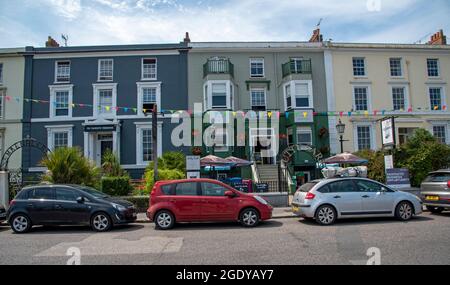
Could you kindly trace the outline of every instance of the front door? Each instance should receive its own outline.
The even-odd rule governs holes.
[[[97,144],[96,159],[98,165],[99,165],[103,164],[103,160],[104,156],[107,151],[113,151],[113,139],[112,134],[98,134],[97,140]]]
[[[55,215],[57,215],[62,223],[75,224],[85,223],[89,223],[90,213],[90,207],[84,203],[78,203],[77,198],[82,196],[78,191],[70,189],[64,188],[56,188],[55,193],[56,193],[55,208]]]
[[[205,182],[201,182],[202,194],[202,208],[201,212],[202,218],[207,221],[217,221],[224,220],[229,221],[237,219],[237,209],[239,201],[237,199],[225,196],[225,192],[229,189],[221,185],[215,183]]]
[[[386,215],[393,214],[394,204],[394,192],[391,192],[380,184],[369,181],[363,180],[357,180],[355,182],[361,193],[362,201],[362,209],[365,214],[372,215]]]

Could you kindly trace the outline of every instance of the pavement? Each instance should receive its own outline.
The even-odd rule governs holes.
[[[291,207],[283,207],[281,208],[274,208],[273,210],[273,214],[272,219],[294,218],[296,217],[292,212]],[[138,213],[136,223],[150,223],[150,222],[146,216],[146,213]]]
[[[262,222],[258,227],[249,229],[241,227],[238,223],[197,223],[176,225],[174,229],[167,231],[156,230],[153,223],[137,223],[126,226],[115,227],[112,231],[105,233],[93,233],[89,227],[66,226],[62,227],[34,227],[29,234],[15,235],[6,224],[0,225],[0,264],[158,264],[199,265],[214,264],[269,265],[288,264],[301,265],[324,264],[405,264],[450,264],[450,211],[437,215],[426,212],[408,222],[400,222],[393,218],[359,219],[341,220],[331,226],[320,226],[313,221],[296,218],[281,218]]]

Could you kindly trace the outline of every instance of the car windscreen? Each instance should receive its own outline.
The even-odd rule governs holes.
[[[425,182],[446,182],[450,181],[450,173],[444,172],[440,173],[435,173],[428,175],[424,181]]]
[[[95,198],[105,198],[110,197],[110,196],[95,189],[87,186],[83,186],[79,187],[79,189],[87,193]]]
[[[317,186],[317,182],[310,182],[303,184],[299,189],[300,192],[309,192],[316,184]]]

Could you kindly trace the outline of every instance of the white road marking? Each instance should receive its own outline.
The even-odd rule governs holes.
[[[68,248],[73,247],[79,248],[81,252],[81,256],[118,255],[131,254],[149,254],[172,253],[179,252],[183,244],[183,238],[179,237],[174,238],[164,237],[144,237],[138,240],[128,241],[130,240],[115,238],[123,233],[116,234],[95,234],[79,242],[68,242],[60,243],[50,248],[35,255],[36,257],[43,256],[47,257],[60,256],[66,256],[66,252]]]

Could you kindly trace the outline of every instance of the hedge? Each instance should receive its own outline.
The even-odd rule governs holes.
[[[134,204],[138,212],[146,212],[148,208],[149,204],[149,196],[123,196],[125,197],[121,197],[121,199],[128,201]]]
[[[127,176],[123,176],[121,177],[102,177],[101,182],[101,191],[106,194],[113,196],[125,196],[129,194],[132,189],[132,187],[130,183],[130,178]]]

